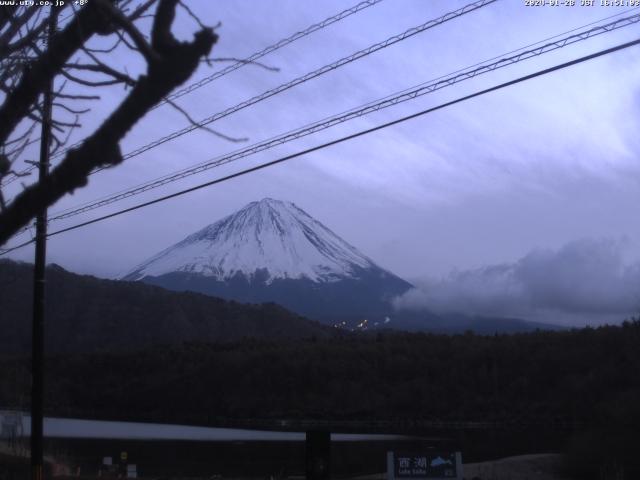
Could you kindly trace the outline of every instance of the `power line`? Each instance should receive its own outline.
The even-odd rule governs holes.
[[[458,9],[447,13],[435,19],[430,20],[418,26],[411,28],[400,34],[390,37],[383,41],[370,46],[349,56],[327,65],[249,99],[203,120],[195,125],[191,125],[154,141],[124,155],[123,160],[131,158],[158,146],[234,113],[319,76],[371,54],[427,30],[496,2],[497,0],[477,0]],[[92,171],[90,175],[100,172],[107,167],[103,167]],[[11,183],[16,177],[9,179],[6,184]],[[64,153],[70,149],[58,153]],[[57,220],[57,217],[50,220]]]
[[[244,59],[234,63],[184,88],[173,93],[157,104],[151,110],[165,104],[169,101],[174,100],[200,88],[230,73],[271,53],[315,32],[365,9],[383,1],[384,0],[367,0],[326,19],[318,23],[313,24],[305,29],[275,43],[255,53]],[[69,148],[78,147],[83,142],[81,141]],[[54,156],[59,157],[64,152],[60,152]]]
[[[259,51],[252,54],[248,57],[238,61],[184,88],[173,93],[157,104],[150,110],[152,110],[165,104],[169,101],[174,100],[200,88],[248,64],[253,63],[261,58],[317,31],[327,27],[361,11],[385,0],[367,0],[359,3],[352,7],[342,11],[291,35]],[[52,159],[59,157],[70,150],[79,146],[83,143],[83,140],[75,143],[67,148],[52,155]],[[14,176],[7,180],[2,186],[12,183],[19,176]],[[36,168],[32,166],[20,173],[27,173]],[[63,21],[74,15],[72,14],[63,19]]]
[[[248,156],[329,128],[336,125],[419,97],[435,91],[495,70],[553,51],[589,38],[640,22],[640,14],[629,17],[545,44],[535,49],[524,51],[516,55],[501,58],[497,62],[486,64],[489,60],[482,62],[480,67],[463,69],[441,77],[430,83],[424,83],[415,87],[356,108],[288,132],[253,145],[176,172],[85,204],[67,209],[52,215],[51,221],[66,219],[142,193]]]
[[[0,256],[3,256],[13,251],[20,249],[33,243],[34,243],[34,240],[31,240],[24,242],[13,247],[7,248],[8,249],[0,248]]]
[[[576,31],[602,22],[613,18],[618,17],[636,10],[640,9],[640,7],[635,7],[600,19],[578,27],[569,30],[533,43],[527,45],[519,48],[491,58],[456,71],[444,76],[439,77],[428,82],[442,79],[449,76],[462,72],[466,69],[469,69],[483,64],[484,63],[494,60],[506,55],[509,55],[522,50],[539,44],[546,41],[552,40],[559,37]],[[309,27],[305,30],[292,35],[286,39],[284,39],[271,46],[264,49],[261,52],[265,52],[270,49],[275,49],[275,47],[281,48],[284,44],[283,42],[291,43],[295,37],[302,33],[309,32],[305,34],[307,35],[312,32],[309,31],[317,26],[323,25],[328,26],[330,20],[335,19],[333,23],[339,19],[346,18],[346,13],[351,12],[356,13],[357,9],[361,6],[360,10],[367,7],[362,5],[370,3],[371,2],[362,2],[355,6],[350,9],[344,11],[337,14],[333,17],[328,18],[323,21]],[[625,22],[627,24],[618,24],[618,22],[613,22],[611,25],[617,24],[617,26],[612,26],[611,31],[636,22],[630,19],[637,19],[635,15],[621,20],[621,22]],[[67,148],[53,154],[51,158],[55,158],[64,154],[71,149],[76,147],[82,144],[82,141],[80,141]],[[245,60],[237,63],[226,68],[231,68],[235,65],[239,65],[238,69],[245,64],[242,62],[245,62],[252,58],[254,59],[261,58],[257,56],[260,52],[258,52],[249,57]],[[19,176],[13,176],[1,183],[0,186],[5,186],[11,183],[19,178]],[[200,165],[195,166],[191,167],[187,170],[198,169],[194,173],[199,173],[205,169],[200,169]],[[30,172],[37,167],[33,165],[20,173],[23,174]],[[412,88],[419,87],[429,82],[424,83],[416,86],[391,95],[396,95],[400,93],[404,93],[408,91]],[[215,159],[211,159],[204,163],[211,168],[218,165],[214,165],[211,163]],[[131,187],[137,190],[138,188],[146,185],[151,182],[146,182],[135,187]],[[128,190],[124,190],[111,195],[116,195],[119,197],[120,193],[124,193]],[[151,181],[154,185],[158,181],[166,177],[161,177],[161,178]],[[224,69],[219,72],[214,73],[209,79],[221,72],[225,71],[227,69]],[[374,102],[371,102],[356,108],[362,108],[369,105]],[[99,204],[96,208],[113,202],[103,203]],[[72,206],[70,209],[66,209],[62,212],[77,208]],[[290,131],[283,135],[287,135],[295,131]],[[374,3],[378,3],[384,0],[378,0]],[[24,228],[20,233],[26,231],[26,227]],[[343,112],[337,115],[341,115],[348,112]],[[190,88],[197,84],[195,84],[186,88]],[[182,172],[176,172],[176,175],[178,175]],[[598,29],[607,27],[606,26],[602,27],[598,27]],[[40,139],[39,138],[34,140],[31,143]],[[273,137],[271,140],[279,137]],[[302,38],[303,37],[298,37],[295,39]],[[180,176],[180,178],[184,178],[184,176]],[[322,120],[321,121],[327,120],[329,118]],[[175,93],[177,94],[181,92],[181,91]],[[369,6],[373,5],[372,2]],[[605,33],[604,31],[599,33]],[[219,75],[218,78],[223,75]],[[173,96],[168,98],[174,98]],[[591,36],[596,36],[592,34]],[[216,79],[214,78],[212,81]],[[170,174],[171,176],[174,174]],[[145,189],[145,191],[149,189]],[[83,206],[87,204],[83,204]]]
[[[449,12],[442,16],[428,21],[418,26],[411,28],[400,34],[395,35],[338,60],[253,97],[208,117],[195,124],[188,126],[157,139],[123,155],[123,161],[139,155],[158,146],[203,127],[290,89],[371,54],[437,26],[498,1],[499,0],[477,0],[457,10]],[[102,167],[92,171],[89,176],[109,168]]]
[[[384,0],[369,0],[360,3],[350,8],[336,14],[308,27],[304,30],[298,32],[267,47],[260,51],[253,54],[245,59],[230,65],[219,71],[215,72],[209,76],[173,93],[166,98],[169,100],[174,100],[187,94],[227,74],[240,68],[248,63],[254,62],[262,57],[330,25],[383,1]],[[167,102],[166,99],[154,107],[155,108]]]
[[[338,60],[253,97],[238,104],[216,113],[202,120],[195,125],[191,125],[155,140],[124,155],[123,160],[139,155],[160,145],[210,124],[225,117],[292,88],[371,54],[414,36],[425,31],[496,2],[498,0],[477,0],[457,10],[449,12],[442,16],[428,21],[418,26],[411,28],[400,34],[395,35]],[[96,173],[106,168],[100,168],[91,173]]]
[[[74,230],[115,217],[180,196],[260,170],[330,147],[422,116],[471,99],[517,84],[539,77],[582,63],[619,51],[635,46],[640,44],[640,37],[638,39],[603,50],[526,75],[473,93],[389,122],[297,152],[260,165],[256,166],[192,187],[109,214],[99,217],[52,232],[47,236],[50,237]],[[30,244],[34,241],[31,240],[0,252],[1,256]]]

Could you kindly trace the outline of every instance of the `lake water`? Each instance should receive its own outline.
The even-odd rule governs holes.
[[[266,442],[273,441],[300,442],[305,440],[305,433],[220,428],[202,427],[182,425],[109,421],[45,417],[44,422],[44,436],[56,438],[114,439],[131,440],[174,440],[197,441],[225,441],[229,442],[248,441]],[[338,442],[375,441],[393,441],[402,440],[409,437],[396,435],[348,434],[332,434],[331,440]],[[28,437],[30,432],[31,420],[29,415],[23,414],[19,416],[21,421],[20,435]],[[7,412],[0,412],[0,423],[4,422],[11,415]]]

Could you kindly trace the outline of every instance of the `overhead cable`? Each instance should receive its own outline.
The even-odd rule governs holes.
[[[51,217],[50,221],[66,219],[122,200],[208,170],[272,148],[326,129],[353,119],[394,106],[475,77],[564,47],[614,30],[640,22],[640,13],[598,27],[556,40],[533,49],[527,50],[491,63],[484,63],[477,67],[457,71],[447,76],[440,77],[434,81],[420,85],[385,98],[316,122],[274,137],[245,148],[209,160],[199,164],[99,199],[55,213]]]
[[[250,168],[192,187],[115,212],[64,228],[50,233],[48,237],[55,236],[156,204],[205,188],[267,168],[311,153],[402,123],[468,100],[485,95],[492,92],[542,76],[616,52],[635,46],[640,45],[640,38],[635,40],[603,50],[526,75],[473,93],[389,122],[300,151],[254,167]],[[30,244],[34,241],[31,240],[2,251],[1,256]]]
[[[382,2],[383,0],[367,0],[361,2],[350,8],[344,10],[287,37],[259,51],[252,54],[248,57],[237,61],[218,71],[173,93],[154,106],[151,110],[196,90],[230,73],[243,67],[248,64],[254,63],[259,59],[292,43],[313,33],[329,26],[370,7]],[[80,141],[52,155],[52,159],[62,156],[68,151],[81,145],[84,141]],[[8,178],[3,186],[13,182],[18,176]],[[36,167],[29,167],[20,173],[28,173]]]

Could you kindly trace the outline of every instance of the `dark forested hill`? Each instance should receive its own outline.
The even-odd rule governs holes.
[[[618,327],[494,336],[391,333],[312,340],[245,341],[232,344],[195,343],[124,354],[68,355],[47,359],[47,403],[50,413],[100,418],[205,423],[212,417],[245,418],[411,419],[464,421],[589,422],[600,418],[640,424],[640,324],[637,320]],[[0,404],[14,404],[29,393],[27,362],[18,358],[2,360],[0,356]]]
[[[54,265],[48,267],[46,301],[46,349],[48,353],[102,351],[139,349],[158,344],[178,344],[185,341],[232,341],[247,337],[264,338],[285,338],[322,337],[331,335],[333,330],[292,313],[274,304],[247,305],[194,293],[179,293],[140,283],[113,281],[74,274]],[[32,281],[32,265],[0,260],[0,353],[30,353]]]

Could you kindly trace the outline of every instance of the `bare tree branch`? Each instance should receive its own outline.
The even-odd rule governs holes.
[[[87,113],[92,109],[86,108],[88,109],[78,110],[72,109],[72,108],[62,103],[57,102],[53,102],[52,105],[55,107],[61,108],[65,110],[70,113],[79,115],[82,114]]]
[[[75,100],[100,100],[101,97],[97,95],[91,95],[71,94],[59,93],[55,93],[53,97],[57,98]]]
[[[110,53],[114,51],[122,42],[122,39],[118,36],[115,40],[114,44],[111,46],[106,48],[100,49],[93,47],[89,48],[85,47],[87,51],[89,51],[93,53]]]
[[[248,64],[257,66],[269,71],[275,72],[279,72],[281,68],[273,67],[257,61],[243,59],[239,59],[234,57],[215,57],[211,58],[207,58],[200,61],[207,62],[228,62]]]
[[[139,30],[135,26],[131,20],[123,15],[120,10],[114,7],[111,3],[106,0],[96,0],[102,8],[108,11],[116,24],[120,27],[131,37],[139,51],[143,54],[148,62],[158,61],[160,56],[153,50]]]
[[[90,64],[70,63],[65,64],[64,69],[81,70],[102,73],[111,77],[119,83],[124,83],[130,86],[134,86],[136,82],[131,77],[116,70],[101,62],[99,63]]]
[[[188,120],[190,124],[208,132],[218,137],[234,143],[239,143],[248,141],[248,137],[237,138],[226,135],[214,130],[207,126],[201,125],[188,114],[188,112],[171,100],[165,96],[164,100],[171,106],[178,111]]]
[[[46,29],[48,23],[42,22],[34,28],[29,31],[28,34],[16,41],[10,44],[2,44],[0,41],[0,58],[3,58],[10,54],[19,50],[27,46],[37,39]]]
[[[3,149],[12,144],[17,143],[21,141],[26,137],[27,137],[32,133],[35,128],[36,124],[31,124],[31,125],[23,134],[16,138],[8,141],[3,145]]]
[[[0,37],[0,52],[4,51],[9,44],[10,40],[16,36],[21,29],[39,9],[34,6],[26,8],[24,12],[16,18],[11,15],[8,19],[10,26]],[[1,54],[0,58],[2,58]]]
[[[90,87],[96,87],[113,85],[122,83],[126,83],[121,80],[117,79],[108,80],[100,81],[94,81],[81,78],[65,70],[61,70],[60,73],[66,78],[78,84]]]
[[[26,115],[30,107],[51,79],[60,72],[69,59],[88,39],[91,35],[104,26],[105,18],[97,8],[92,7],[93,2],[89,2],[69,23],[63,31],[55,34],[46,52],[40,56],[22,76],[19,83],[5,101],[0,108],[0,144],[4,143],[18,124]]]
[[[202,23],[198,16],[194,14],[194,13],[190,8],[189,6],[185,4],[182,0],[179,0],[179,3],[182,8],[186,11],[191,18],[195,20],[195,21],[199,26],[201,28],[206,28]]]
[[[52,149],[51,154],[52,154],[56,153],[59,149],[67,145],[72,134],[75,128],[70,128],[67,130],[67,134],[64,140],[60,141],[59,141],[55,135],[51,135],[57,142],[56,146]],[[78,115],[76,115],[76,123],[78,120]]]
[[[119,142],[134,125],[156,104],[189,78],[197,68],[201,58],[208,56],[218,37],[210,28],[197,31],[192,42],[180,42],[170,33],[178,0],[160,0],[152,26],[151,45],[158,58],[148,62],[147,74],[138,78],[135,85],[123,101],[98,129],[77,148],[68,151],[59,165],[42,181],[25,188],[0,215],[0,246],[31,220],[43,205],[51,205],[65,195],[87,184],[90,172],[97,168],[112,166],[121,163],[123,158],[120,151]],[[41,75],[50,76],[60,72],[72,53],[87,40],[87,24],[94,30],[105,26],[104,20],[95,19],[95,12],[85,6],[71,23],[75,25],[79,17],[85,13],[82,36],[76,31],[71,34],[66,28],[45,54],[56,67],[47,69],[40,64],[43,59],[38,60]],[[24,117],[35,100],[37,88],[20,85],[31,97],[25,107],[20,104],[12,106]],[[7,110],[4,104],[0,110],[0,142],[4,141],[11,131],[4,123]],[[76,45],[62,47],[59,43],[65,32]],[[11,123],[18,112],[8,111],[12,114],[7,123]]]
[[[144,14],[148,11],[150,7],[154,5],[158,0],[148,0],[142,4],[129,16],[127,18],[130,22],[134,22],[140,18],[143,18]],[[205,26],[203,26],[203,29],[208,28]]]

